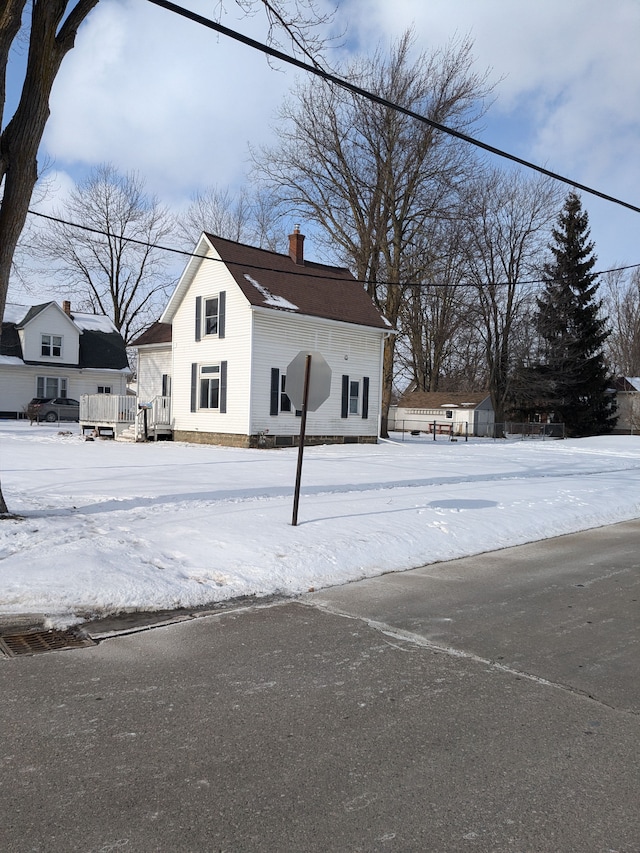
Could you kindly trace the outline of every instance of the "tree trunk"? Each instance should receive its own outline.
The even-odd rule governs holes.
[[[37,153],[49,114],[49,98],[53,84],[63,58],[73,46],[77,29],[88,14],[97,4],[99,0],[79,0],[60,27],[61,22],[67,11],[68,0],[36,0],[32,8],[30,41],[27,66],[20,101],[12,119],[2,132],[0,139],[0,181],[3,185],[3,194],[0,206],[0,319],[4,313],[14,252],[25,223],[32,194],[37,178]],[[8,509],[0,487],[0,515],[8,515]],[[11,48],[4,43],[8,37],[5,32],[5,39],[0,38],[0,46],[4,51]],[[3,16],[7,14],[6,10],[0,16],[0,24],[4,24]]]

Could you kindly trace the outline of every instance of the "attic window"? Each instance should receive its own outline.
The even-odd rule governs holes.
[[[204,301],[204,335],[218,335],[218,329],[219,303],[217,297],[207,298]]]
[[[62,351],[62,336],[46,334],[41,334],[41,355],[44,357],[61,357]]]

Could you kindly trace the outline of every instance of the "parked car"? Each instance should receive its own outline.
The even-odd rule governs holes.
[[[56,398],[42,398],[36,397],[31,400],[27,408],[27,414],[31,422],[38,421],[54,422],[64,420],[79,421],[79,401],[74,399],[58,397]]]

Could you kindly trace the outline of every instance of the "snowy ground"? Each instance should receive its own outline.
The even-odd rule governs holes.
[[[0,420],[0,471],[4,495],[11,511],[22,517],[0,521],[0,616],[24,613],[48,614],[52,625],[68,625],[77,620],[130,609],[149,610],[195,606],[244,595],[294,594],[395,570],[400,570],[630,519],[640,516],[640,437],[632,436],[559,441],[527,440],[451,442],[406,436],[372,446],[325,446],[305,449],[298,527],[291,524],[297,450],[246,450],[165,442],[138,445],[81,439],[77,423],[60,427]]]

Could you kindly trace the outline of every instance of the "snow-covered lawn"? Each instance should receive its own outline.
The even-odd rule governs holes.
[[[640,436],[608,437],[561,441],[479,440],[455,442],[400,436],[374,446],[325,446],[305,449],[298,527],[291,524],[297,450],[247,450],[166,442],[135,445],[82,439],[76,423],[61,427],[0,420],[0,473],[9,510],[23,517],[0,521],[0,615],[43,612],[56,625],[71,624],[74,620],[131,609],[150,610],[195,606],[244,595],[292,594],[395,570],[400,570],[630,519],[640,516]]]

